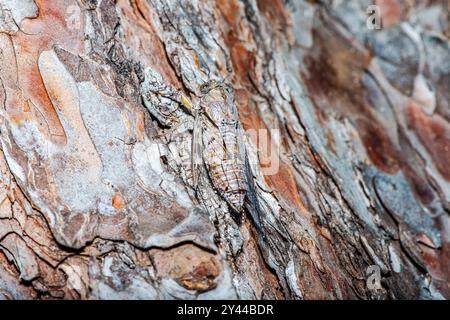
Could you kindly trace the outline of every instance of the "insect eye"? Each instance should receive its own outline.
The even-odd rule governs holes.
[[[233,89],[232,87],[227,85],[224,89],[226,93],[231,94],[233,93]]]
[[[203,95],[204,94],[208,93],[209,89],[209,83],[206,83],[200,86],[200,91]]]

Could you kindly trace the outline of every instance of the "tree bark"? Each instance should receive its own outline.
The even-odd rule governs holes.
[[[381,13],[381,30],[372,30],[367,25],[369,1],[195,0],[57,0],[0,1],[0,298],[13,299],[435,299],[450,298],[450,168],[450,30],[448,1],[375,1]],[[141,96],[147,67],[157,71],[166,82],[196,102],[201,96],[199,87],[209,79],[225,80],[232,85],[261,214],[258,226],[248,212],[236,223],[228,206],[205,176],[197,193],[189,182],[190,143],[177,138],[146,109]]]

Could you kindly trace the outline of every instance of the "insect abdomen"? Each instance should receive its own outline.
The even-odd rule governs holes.
[[[244,204],[244,200],[246,192],[246,186],[243,171],[243,165],[241,161],[235,158],[233,159],[224,159],[219,163],[210,165],[210,175],[214,185],[223,197],[236,212],[241,212]]]
[[[237,144],[236,133],[229,130],[228,130],[224,132],[223,133],[222,135],[226,150],[229,156],[230,155],[235,155],[238,153]]]

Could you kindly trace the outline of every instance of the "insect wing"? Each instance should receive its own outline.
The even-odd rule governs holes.
[[[201,113],[196,110],[193,131],[192,144],[191,167],[193,182],[194,189],[197,188],[200,171],[199,167],[200,168],[202,164],[202,148],[203,144],[202,129]]]
[[[242,127],[240,123],[238,121],[236,126],[237,144],[237,149],[238,157],[241,161],[245,162],[244,161],[247,157],[245,145],[244,140],[244,132]]]

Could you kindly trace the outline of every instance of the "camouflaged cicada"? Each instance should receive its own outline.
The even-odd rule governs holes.
[[[198,102],[194,104],[180,91],[165,83],[160,75],[148,67],[145,73],[145,80],[141,87],[142,95],[145,105],[149,110],[163,125],[171,127],[180,119],[184,117],[186,111],[194,117],[191,153],[191,166],[193,185],[197,191],[199,178],[202,168],[206,168],[213,186],[224,200],[228,203],[234,213],[240,214],[243,210],[246,196],[250,198],[249,210],[255,220],[259,220],[254,214],[258,210],[254,210],[257,206],[252,177],[249,167],[242,138],[242,131],[234,98],[233,89],[225,83],[212,80],[204,84],[200,88],[201,97]],[[184,111],[179,108],[180,104],[184,106]]]
[[[232,88],[224,83],[214,81],[210,81],[200,87],[202,96],[194,111],[195,118],[193,131],[192,148],[192,170],[194,177],[194,186],[197,186],[197,179],[203,160],[208,170],[208,173],[214,187],[236,213],[242,212],[247,188],[244,169],[245,154],[241,136],[241,131],[236,106],[234,102]]]

